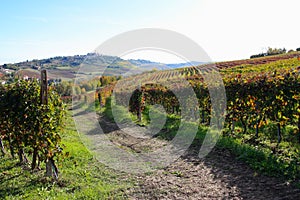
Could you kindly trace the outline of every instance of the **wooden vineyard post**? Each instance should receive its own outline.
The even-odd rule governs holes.
[[[4,147],[1,136],[0,137],[0,147],[2,155],[5,155],[5,151]]]
[[[141,102],[139,99],[138,104],[138,121],[141,122],[142,120],[142,111],[141,106]]]
[[[40,93],[41,97],[40,95],[41,100],[41,104],[46,105],[48,104],[48,96],[47,85],[48,87],[47,78],[47,72],[46,70],[42,70],[41,73],[41,91]]]
[[[101,91],[99,89],[98,96],[98,97],[100,108],[102,108],[102,100]]]
[[[41,73],[41,83],[40,100],[42,105],[47,105],[48,101],[47,83],[47,72],[46,70],[42,70]],[[46,166],[46,176],[50,177],[52,176],[51,163],[50,164],[49,159],[47,159]]]
[[[143,100],[144,96],[143,98],[144,94],[142,93],[144,92],[144,88],[142,87],[141,86],[138,92],[139,93],[138,100],[138,121],[141,122],[142,122],[142,112]]]
[[[48,88],[47,90],[48,85],[47,76],[47,72],[46,70],[42,70],[41,73],[41,83],[40,100],[42,105],[47,105],[48,103]],[[50,177],[54,177],[57,181],[58,177],[58,174],[52,158],[48,158],[46,162],[46,176]],[[54,174],[52,168],[54,168],[55,173]]]

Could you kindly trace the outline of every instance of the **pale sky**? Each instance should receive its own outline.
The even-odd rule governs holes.
[[[296,0],[174,0],[114,0],[108,1],[100,0],[88,1],[72,0],[35,1],[31,0],[25,1],[18,1],[2,0],[0,10],[0,56],[0,64],[52,57],[82,54],[94,51],[103,42],[114,36],[130,30],[142,28],[160,28],[167,29],[181,33],[198,43],[207,53],[213,61],[219,61],[249,58],[253,54],[260,53],[268,47],[295,49],[300,47],[299,35],[300,31],[299,15],[300,1]],[[172,62],[172,56],[167,57],[140,55],[142,60],[155,58],[162,62]]]

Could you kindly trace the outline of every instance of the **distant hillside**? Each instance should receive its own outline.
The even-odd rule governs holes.
[[[166,70],[202,65],[205,67],[207,63],[196,62],[186,63],[167,64],[140,59],[134,60],[135,59],[125,60],[115,56],[97,55],[99,54],[90,53],[86,55],[64,56],[59,56],[45,59],[28,61],[17,63],[0,65],[0,82],[10,79],[14,76],[23,77],[34,77],[38,78],[41,69],[47,69],[49,79],[70,80],[77,78],[93,77],[102,75],[111,76],[128,76],[154,70]],[[224,69],[231,68],[236,66],[255,65],[265,64],[279,60],[283,60],[296,57],[300,59],[300,52],[294,52],[277,55],[251,59],[230,61],[213,63],[216,67],[223,70]]]
[[[45,59],[37,60],[26,61],[17,63],[0,65],[0,69],[4,70],[8,69],[15,74],[19,76],[37,77],[37,74],[39,74],[39,70],[44,69],[48,70],[49,77],[58,79],[69,80],[79,76],[92,75],[100,75],[104,73],[106,75],[130,75],[131,69],[135,73],[141,73],[145,71],[156,70],[162,70],[178,68],[189,66],[203,64],[199,62],[167,64],[149,61],[140,59],[136,60],[131,59],[127,60],[122,59],[119,57],[113,56],[99,55],[94,53],[90,53],[86,55],[64,56],[59,56]],[[83,65],[85,70],[80,70],[80,74],[78,75],[78,71]]]
[[[204,62],[200,62],[194,61],[187,63],[180,63],[168,64],[156,62],[153,62],[148,60],[136,59],[138,60],[129,59],[131,60],[127,60],[134,65],[138,66],[145,69],[152,69],[154,68],[158,70],[164,70],[180,68],[184,67],[195,66],[199,65],[204,64]]]

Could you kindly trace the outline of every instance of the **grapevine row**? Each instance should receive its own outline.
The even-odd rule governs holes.
[[[244,134],[248,128],[254,128],[258,138],[259,128],[269,121],[273,121],[277,126],[277,142],[280,143],[282,139],[281,132],[282,128],[289,124],[298,126],[299,143],[300,141],[300,125],[299,90],[300,86],[299,65],[299,60],[294,58],[286,61],[277,61],[273,63],[263,64],[260,66],[248,66],[243,69],[247,72],[241,74],[238,68],[235,72],[233,68],[230,73],[223,73],[223,79],[226,91],[227,103],[226,126],[234,130],[234,124],[239,121],[242,125]],[[185,85],[180,85],[179,79],[183,76],[187,79],[198,97],[200,114],[202,123],[209,123],[209,116],[211,113],[211,104],[208,89],[201,75],[209,69],[204,67],[185,68],[174,74],[177,70],[169,71],[159,72],[159,76],[156,74],[148,74],[147,76],[139,75],[133,78],[121,80],[124,86],[120,89],[112,86],[104,90],[109,95],[114,91],[119,104],[126,106],[126,97],[131,96],[129,110],[140,115],[141,110],[148,104],[162,104],[168,113],[180,113],[180,104],[172,91],[179,90],[184,90]],[[134,89],[138,81],[146,84],[139,89]],[[167,81],[174,88],[168,88],[164,86]],[[186,96],[186,103],[190,97]],[[277,70],[273,70],[275,65]],[[104,91],[99,91],[100,95]],[[260,70],[264,67],[265,71]]]
[[[55,163],[62,155],[62,145],[60,144],[61,138],[59,133],[62,129],[64,121],[65,111],[65,107],[58,95],[51,87],[48,91],[48,105],[41,104],[40,91],[40,84],[37,80],[30,81],[20,80],[12,84],[3,86],[0,86],[0,140],[2,155],[9,151],[13,159],[17,153],[20,163],[27,164],[31,163],[31,169],[33,170],[40,167],[40,162],[51,163],[56,179],[58,174],[58,170]]]

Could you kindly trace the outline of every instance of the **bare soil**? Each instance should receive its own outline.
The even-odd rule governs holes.
[[[192,145],[187,152],[176,161],[169,166],[163,169],[159,169],[154,172],[140,175],[132,174],[128,174],[128,177],[133,178],[137,182],[136,186],[126,191],[127,195],[129,199],[265,199],[270,199],[274,200],[279,199],[289,199],[293,200],[300,199],[300,190],[283,180],[278,178],[265,176],[258,173],[253,170],[244,163],[236,159],[228,150],[216,148],[206,157],[203,159],[198,158],[199,145]],[[103,117],[99,117],[100,124],[105,133],[108,134],[111,140],[115,144],[139,153],[140,152],[152,150],[158,148],[166,143],[166,141],[150,137],[135,137],[130,134],[130,128],[120,130],[116,125]]]
[[[202,159],[198,158],[199,145],[192,145],[188,151],[172,164],[163,169],[159,169],[152,173],[142,174],[138,175],[134,174],[128,174],[129,179],[133,179],[137,182],[136,187],[129,189],[126,193],[129,199],[266,199],[300,199],[300,190],[285,180],[278,178],[265,176],[253,170],[246,164],[240,161],[226,149],[215,148],[209,155]],[[155,150],[169,142],[151,137],[144,137],[142,133],[136,133],[135,129],[130,127],[120,130],[117,125],[100,116],[99,120],[101,127],[113,143],[120,147],[137,153]],[[283,59],[287,59],[299,56],[298,54],[287,54],[287,55],[227,62],[216,63],[217,67],[222,69],[237,66],[243,64],[261,64]],[[96,139],[96,135],[91,134],[87,135],[91,140]],[[134,137],[139,134],[141,137]]]

